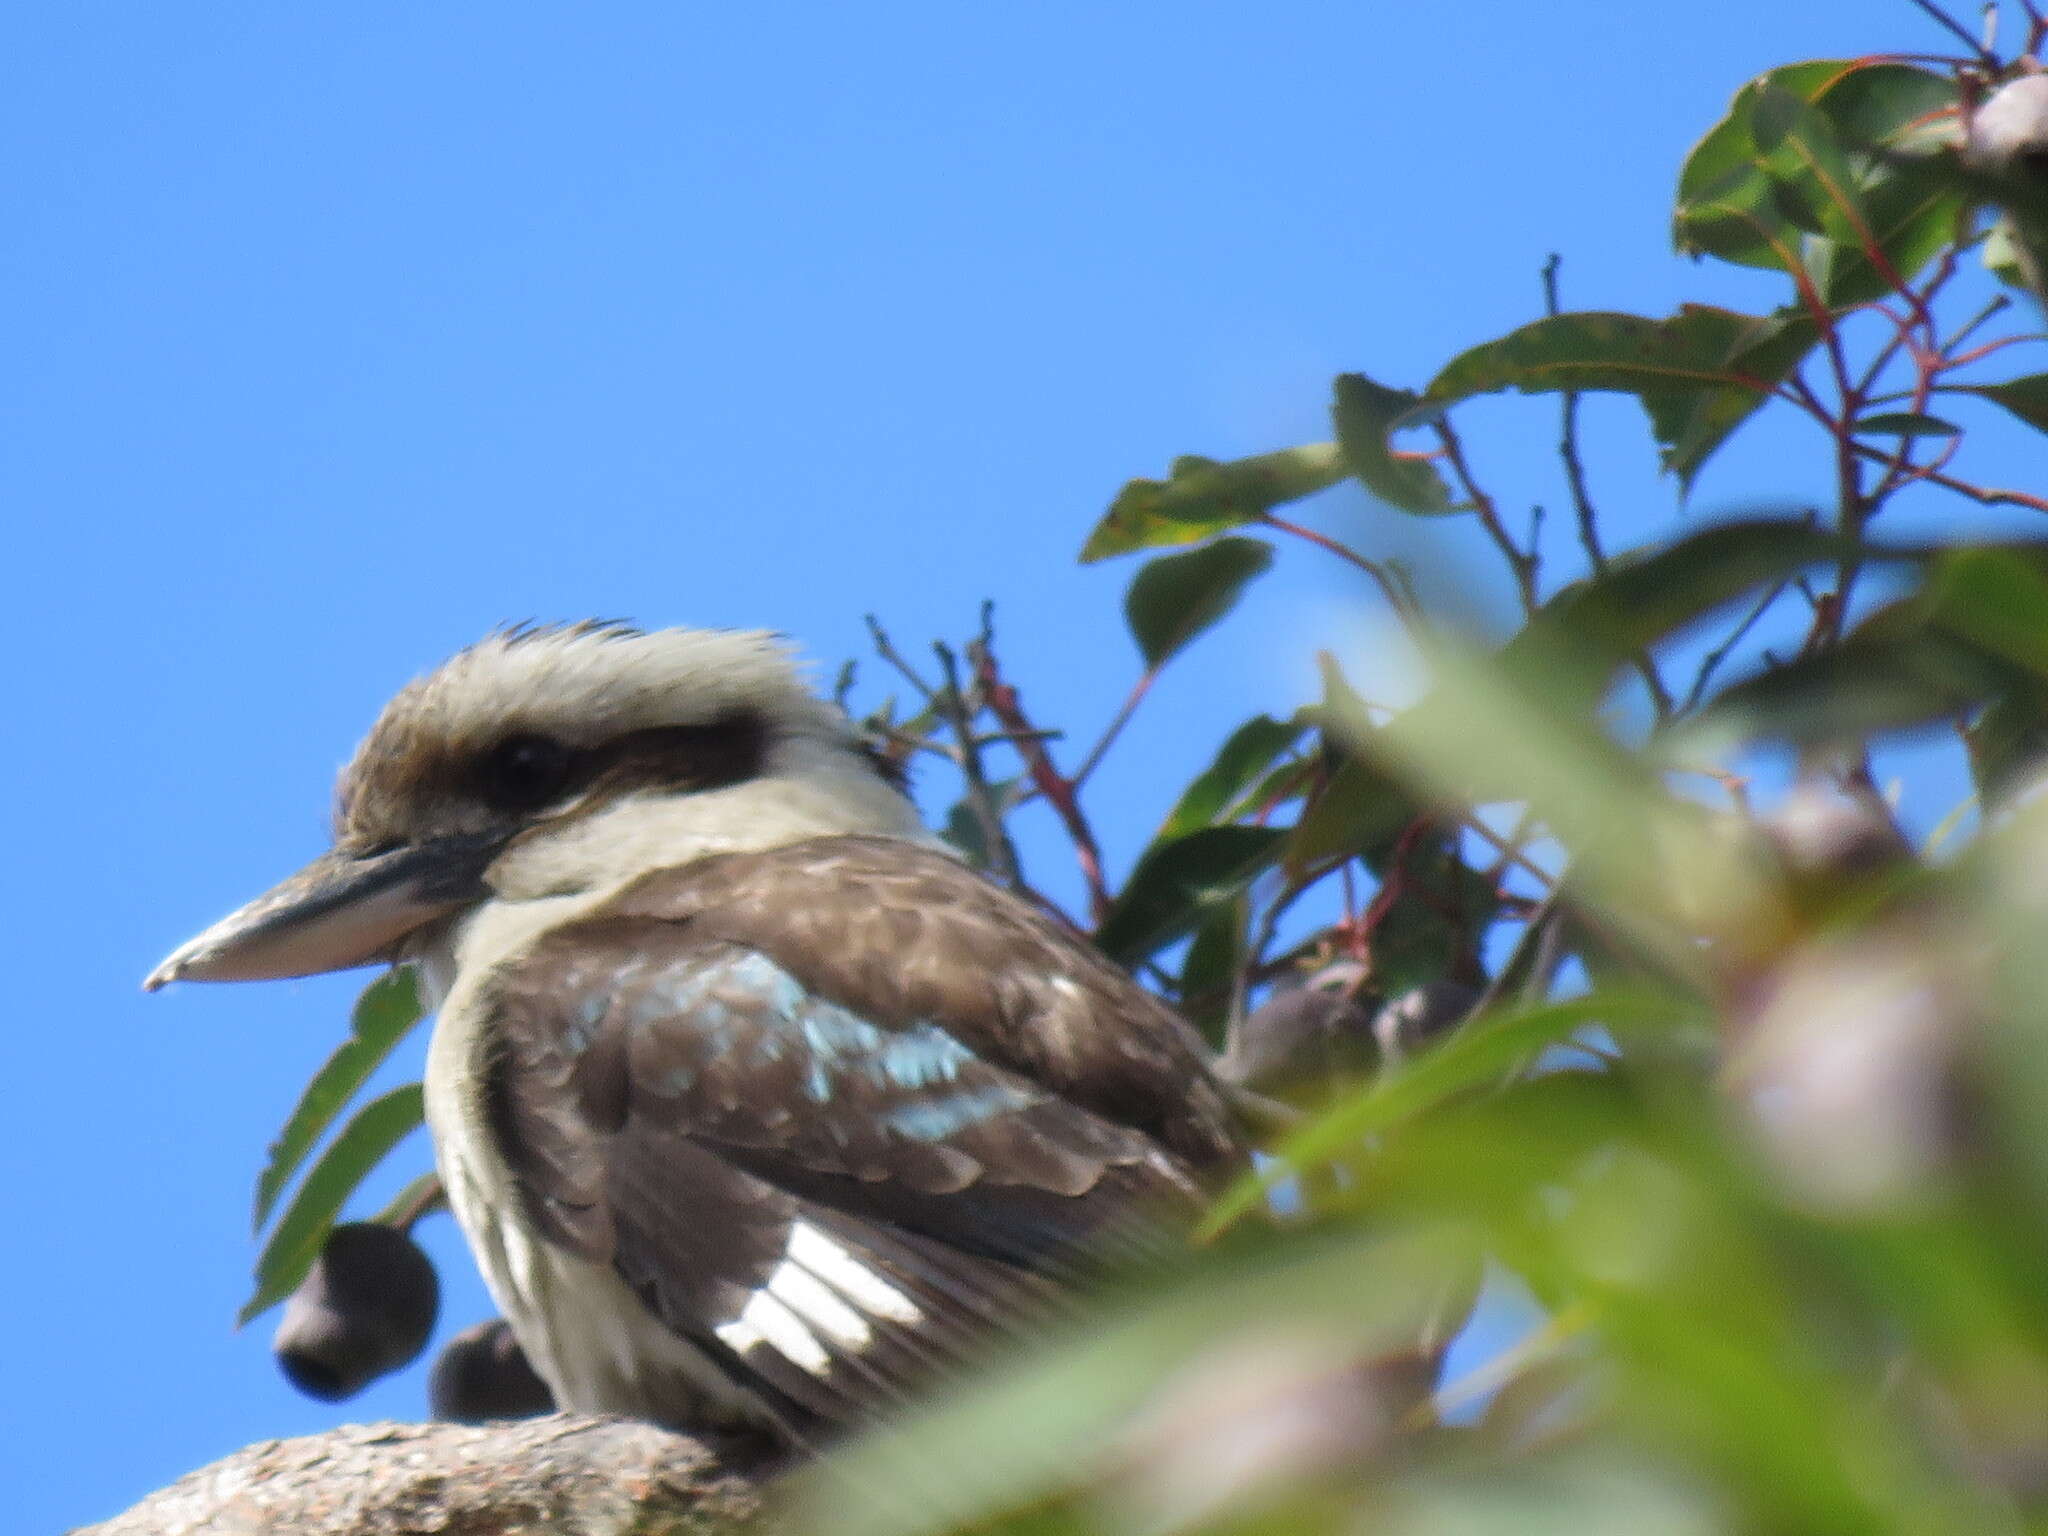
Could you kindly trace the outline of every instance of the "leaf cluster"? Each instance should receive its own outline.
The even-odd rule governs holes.
[[[884,761],[937,763],[955,795],[942,826],[963,856],[1085,934],[1184,1009],[1230,1065],[1281,1000],[1316,992],[1349,1006],[1360,1049],[1305,1080],[1238,1084],[1270,1132],[1258,1175],[1223,1196],[1184,1264],[1131,1285],[1093,1322],[822,1469],[802,1518],[821,1531],[1491,1529],[1848,1531],[2048,1528],[2048,945],[2048,814],[2032,796],[2048,734],[2048,541],[1928,534],[1902,504],[2048,511],[2048,498],[1972,479],[1964,453],[1981,426],[2048,432],[2048,376],[2007,367],[2035,299],[1989,237],[2025,227],[2026,201],[1966,158],[1977,106],[2030,63],[1970,54],[1799,62],[1745,85],[1681,167],[1672,228],[1681,252],[1764,275],[1779,301],[1750,312],[1690,304],[1665,317],[1561,309],[1549,268],[1542,314],[1405,387],[1353,371],[1332,382],[1330,439],[1226,462],[1190,456],[1118,493],[1080,557],[1140,557],[1124,600],[1135,656],[1127,699],[1084,746],[1038,720],[985,615],[973,638],[912,658],[876,623],[874,656],[894,692],[865,719]],[[1292,558],[1341,561],[1426,666],[1419,697],[1373,701],[1346,656],[1326,656],[1319,697],[1239,722],[1163,801],[1157,829],[1127,871],[1108,867],[1090,815],[1091,780],[1166,667],[1191,667],[1247,589]],[[251,1314],[291,1291],[357,1183],[418,1117],[416,1089],[345,1111],[418,1010],[395,979],[376,984],[274,1147],[257,1199],[270,1228]],[[1623,545],[1595,500],[1576,437],[1579,401],[1593,393],[1631,397],[1682,505],[1720,453],[1766,411],[1805,421],[1834,485],[1830,503],[1705,522],[1683,514]],[[1466,402],[1506,391],[1555,409],[1567,518],[1517,533],[1462,429]],[[1488,639],[1427,604],[1386,527],[1400,517],[1475,523],[1509,575],[1517,611]],[[1968,797],[1923,847],[1903,836],[1877,765],[1905,739],[1946,744]],[[1058,828],[1081,899],[1062,904],[1020,854],[1014,819],[1034,807]],[[1513,1290],[1539,1321],[1460,1372],[1444,1364],[1475,1306],[1483,1329]],[[1448,986],[1468,1020],[1403,1037],[1413,998]],[[2048,25],[2030,10],[2021,56],[2038,52]]]

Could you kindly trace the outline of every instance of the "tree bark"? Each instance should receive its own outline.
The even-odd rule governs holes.
[[[522,1536],[710,1536],[735,1530],[759,1511],[763,1487],[779,1468],[758,1442],[684,1436],[626,1418],[560,1415],[475,1426],[449,1423],[353,1425],[298,1439],[260,1442],[184,1477],[107,1522],[75,1531],[72,1536]]]

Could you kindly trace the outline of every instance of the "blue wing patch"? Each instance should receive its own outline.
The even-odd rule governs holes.
[[[924,1021],[901,1029],[884,1029],[844,1006],[811,992],[772,959],[755,950],[712,951],[688,967],[671,966],[632,1005],[632,1024],[683,1027],[695,1036],[701,1060],[687,1063],[666,1052],[656,1092],[677,1096],[691,1091],[701,1073],[719,1064],[754,1069],[788,1061],[798,1067],[804,1096],[821,1107],[855,1095],[878,1110],[881,1123],[915,1141],[942,1141],[972,1125],[1023,1110],[1048,1097],[993,1069],[938,1025]]]

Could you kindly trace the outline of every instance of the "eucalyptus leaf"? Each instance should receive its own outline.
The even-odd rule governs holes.
[[[1869,216],[1862,199],[1859,177],[1829,118],[1792,91],[1769,84],[1759,92],[1752,110],[1752,140],[1762,157],[1761,166],[1780,190],[1792,192],[1801,206],[1810,210],[1811,232],[1841,243],[1857,244],[1869,227]]]
[[[1178,1000],[1182,1013],[1197,1027],[1213,1050],[1223,1050],[1229,1018],[1229,1005],[1237,976],[1247,960],[1248,903],[1241,894],[1237,899],[1214,905],[1199,922],[1184,958],[1179,979]]]
[[[1992,401],[2037,430],[2048,431],[2048,374],[2034,374],[1986,385],[1948,385],[1949,392],[1970,394]]]
[[[1741,88],[1724,117],[1694,149],[1681,173],[1673,233],[1680,249],[1750,266],[1805,274],[1831,306],[1867,302],[1910,280],[1954,237],[1963,202],[1953,182],[1910,162],[1943,140],[1935,129],[1956,101],[1953,79],[1910,65],[1859,60],[1820,60],[1779,67]]]
[[[1175,460],[1167,480],[1136,479],[1126,484],[1083,547],[1080,559],[1086,563],[1147,548],[1192,544],[1253,521],[1276,506],[1308,496],[1337,484],[1347,472],[1336,443],[1324,443],[1273,452],[1225,463],[1192,455]]]
[[[1809,569],[1867,551],[1805,519],[1771,518],[1736,521],[1710,527],[1658,548],[1632,552],[1614,560],[1597,576],[1561,590],[1504,649],[1503,661],[1514,673],[1556,700],[1572,699],[1590,709],[1606,692],[1617,670],[1633,657],[1651,652],[1727,605]]]
[[[1705,306],[1684,305],[1672,323],[1689,329],[1695,344],[1718,354],[1732,383],[1725,388],[1646,392],[1642,397],[1663,452],[1664,466],[1679,476],[1682,489],[1688,490],[1712,453],[1769,400],[1769,390],[1790,375],[1819,342],[1819,330],[1810,313],[1800,305],[1757,316]]]
[[[350,1036],[333,1053],[308,1084],[270,1151],[256,1186],[253,1225],[259,1232],[269,1217],[280,1194],[324,1132],[423,1015],[415,979],[410,967],[395,969],[371,982],[360,995],[352,1012]]]
[[[1922,728],[1958,718],[2000,692],[2001,671],[1974,647],[1925,627],[1914,634],[1852,636],[1839,647],[1806,655],[1732,684],[1709,703],[1696,719],[1700,730],[1750,740],[1774,740],[1812,749],[1855,746],[1875,737]]]
[[[793,1483],[804,1530],[827,1536],[936,1536],[946,1531],[984,1530],[1004,1513],[1031,1508],[1117,1468],[1135,1415],[1210,1351],[1223,1348],[1219,1367],[1252,1353],[1233,1341],[1254,1343],[1281,1325],[1293,1336],[1315,1337],[1333,1360],[1365,1362],[1400,1351],[1429,1326],[1448,1274],[1469,1272],[1469,1245],[1452,1228],[1407,1228],[1397,1232],[1285,1234],[1248,1252],[1219,1253],[1178,1275],[1160,1276],[1140,1305],[1126,1305],[1094,1324],[1004,1362],[1005,1369],[968,1384],[888,1434],[868,1436]],[[1100,1519],[1036,1528],[1069,1531],[1109,1529]]]
[[[409,1225],[410,1220],[433,1210],[446,1207],[446,1195],[438,1172],[427,1172],[408,1182],[371,1220],[391,1227]]]
[[[1994,699],[1969,723],[1964,735],[1973,781],[1985,808],[1996,808],[2018,791],[2038,781],[2044,765],[2048,765],[2048,683],[2037,687],[2009,689]]]
[[[1713,256],[1740,265],[1783,271],[1790,271],[1799,263],[1800,229],[1786,215],[1771,176],[1761,164],[1768,151],[1758,139],[1775,148],[1771,108],[1785,100],[1813,102],[1855,66],[1853,62],[1824,60],[1799,63],[1775,69],[1745,85],[1736,94],[1726,114],[1693,149],[1681,170],[1673,228],[1674,242],[1682,253]]]
[[[1185,789],[1161,829],[1161,838],[1173,838],[1213,823],[1306,733],[1306,725],[1298,721],[1281,721],[1261,713],[1238,727],[1218,750],[1208,767]]]
[[[400,1141],[424,1123],[423,1090],[416,1082],[402,1086],[372,1101],[355,1114],[316,1162],[278,1222],[256,1265],[256,1289],[237,1317],[243,1325],[291,1294],[306,1276],[338,1214],[359,1185]]]
[[[1690,151],[1679,174],[1678,199],[1681,209],[1750,167],[1757,149],[1750,124],[1761,92],[1770,89],[1788,92],[1805,100],[1814,100],[1856,68],[1852,60],[1803,61],[1774,69],[1741,87],[1727,112]]]
[[[972,797],[964,796],[948,810],[942,833],[946,841],[961,852],[974,867],[985,871],[996,867],[1001,849],[990,846],[988,825],[978,810]],[[986,788],[997,817],[996,833],[1000,836],[1007,834],[1001,819],[1013,806],[1022,781],[1017,776],[991,782]]]
[[[1858,418],[1854,424],[1855,433],[1917,439],[1954,437],[1962,431],[1959,427],[1941,418],[1918,412],[1881,412]]]
[[[1285,1179],[1354,1151],[1361,1142],[1444,1103],[1454,1096],[1594,1024],[1611,1032],[1670,1027],[1694,1021],[1694,1012],[1674,1000],[1651,993],[1608,992],[1548,1003],[1466,1023],[1435,1050],[1408,1059],[1400,1070],[1333,1106],[1288,1136],[1264,1168],[1239,1180],[1214,1207],[1204,1229],[1216,1234],[1264,1204],[1272,1189]]]
[[[1424,458],[1396,456],[1388,438],[1399,422],[1422,403],[1413,392],[1386,387],[1357,372],[1337,377],[1332,413],[1344,462],[1354,476],[1376,497],[1401,510],[1418,515],[1437,515],[1461,510],[1434,464]]]
[[[1858,60],[1834,70],[1822,89],[1811,98],[1832,123],[1843,142],[1853,149],[1930,147],[1948,141],[1954,132],[1951,114],[1959,98],[1954,74],[1896,62]]]
[[[1346,855],[1364,856],[1368,849],[1376,848],[1420,812],[1406,788],[1362,754],[1347,753],[1325,784],[1311,796],[1289,834],[1282,861],[1292,877],[1299,879],[1325,861]]]
[[[1547,317],[1459,355],[1435,377],[1423,398],[1428,405],[1445,405],[1482,393],[1514,388],[1524,393],[1609,391],[1633,394],[1642,400],[1667,463],[1688,483],[1716,447],[1767,398],[1768,392],[1812,348],[1816,335],[1809,321],[1796,315],[1756,316],[1706,306],[1686,305],[1666,320],[1613,312],[1579,312]]]
[[[1859,200],[1859,231],[1855,238],[1827,242],[1809,252],[1809,267],[1824,302],[1837,307],[1865,303],[1898,292],[1902,284],[1909,283],[1945,248],[1964,234],[1968,198],[1945,162],[1900,159],[1883,161],[1867,176]]]
[[[1130,967],[1193,930],[1214,907],[1233,899],[1278,858],[1284,834],[1278,828],[1226,825],[1204,828],[1176,838],[1158,840],[1145,851],[1094,936],[1099,947],[1113,959]]]
[[[1504,665],[1500,658],[1446,642],[1433,647],[1428,658],[1436,684],[1420,702],[1378,730],[1353,735],[1353,749],[1370,755],[1428,804],[1526,806],[1530,825],[1564,845],[1577,891],[1602,905],[1610,920],[1681,968],[1687,963],[1682,946],[1673,945],[1678,912],[1739,911],[1756,899],[1755,874],[1708,835],[1698,807],[1669,793],[1645,755],[1624,749],[1592,714],[1582,693],[1532,684],[1528,670]],[[1669,879],[1672,867],[1691,863],[1683,888]]]
[[[1495,884],[1460,858],[1457,837],[1438,831],[1403,849],[1392,899],[1379,909],[1369,935],[1370,981],[1374,988],[1390,998],[1432,982],[1480,980],[1480,944],[1500,914],[1500,896]]]
[[[1984,649],[2030,671],[2037,678],[2048,679],[2048,571],[2043,571],[2043,552],[2037,548],[2031,559],[2013,550],[1980,548],[1955,550],[1940,558],[1928,587],[1927,600],[1931,616],[1949,632],[1966,637]]]
[[[1149,669],[1155,670],[1231,611],[1247,585],[1273,565],[1273,549],[1262,541],[1239,537],[1225,537],[1184,553],[1159,557],[1146,564],[1132,580],[1124,603],[1127,622]]]

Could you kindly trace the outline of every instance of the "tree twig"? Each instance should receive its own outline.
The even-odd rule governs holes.
[[[1279,517],[1269,512],[1263,512],[1255,519],[1259,524],[1311,543],[1362,571],[1373,580],[1398,616],[1411,623],[1421,619],[1421,611],[1390,568],[1315,530]]]
[[[1471,1009],[1472,1017],[1482,1016],[1499,1006],[1510,993],[1523,988],[1525,982],[1539,975],[1543,954],[1554,945],[1550,934],[1561,922],[1561,890],[1554,887],[1543,899],[1529,919],[1515,946]]]
[[[874,649],[879,657],[898,672],[928,703],[934,700],[936,690],[924,680],[898,651],[875,615],[871,613],[864,616]]]
[[[2025,507],[2037,511],[2048,512],[2048,499],[2028,493],[2008,489],[1979,486],[1929,468],[1921,468],[1916,477],[1942,486],[1981,505],[2009,505]],[[1861,456],[1886,464],[1890,461],[1891,455],[1857,442],[1853,450]]]
[[[404,1200],[387,1211],[383,1218],[388,1224],[408,1233],[418,1221],[430,1214],[448,1208],[446,1189],[438,1173],[428,1173],[420,1178],[406,1191]]]
[[[1988,48],[1956,20],[1929,0],[1908,0],[1916,7],[1942,28],[1961,41],[1978,63],[1990,70],[1996,71],[2000,62]]]
[[[1101,735],[1071,777],[1071,781],[1076,791],[1085,784],[1128,723],[1157,678],[1158,668],[1148,668],[1138,679]]]
[[[1790,585],[1788,581],[1781,580],[1767,591],[1720,644],[1703,657],[1686,697],[1678,707],[1678,714],[1688,714],[1697,708],[1713,675]]]
[[[1073,783],[1059,772],[1024,712],[1016,688],[1001,677],[992,648],[980,641],[969,643],[968,657],[982,702],[1015,738],[1027,775],[1058,817],[1072,844],[1088,893],[1091,922],[1100,923],[1111,905],[1099,846],[1075,793]]]
[[[944,688],[934,697],[934,707],[947,719],[960,746],[957,761],[963,778],[967,801],[981,828],[992,869],[1005,884],[1016,886],[1022,884],[1020,862],[1008,835],[1003,811],[985,774],[970,715],[960,684],[956,655],[942,642],[934,642],[934,651],[945,678]]]
[[[1431,425],[1442,446],[1445,462],[1449,464],[1485,530],[1509,566],[1525,613],[1533,613],[1539,604],[1536,582],[1536,557],[1517,546],[1502,521],[1493,498],[1477,482],[1465,457],[1461,440],[1447,418],[1440,417]]]
[[[1608,561],[1597,529],[1597,515],[1592,503],[1578,442],[1579,391],[1566,390],[1561,393],[1560,439],[1558,450],[1575,511],[1580,542],[1595,576],[1604,573]],[[1562,260],[1561,254],[1552,252],[1541,271],[1546,314],[1553,317],[1561,313],[1558,279]]]
[[[1941,350],[1944,358],[1952,358],[1957,348],[1971,335],[1983,325],[2012,305],[2011,295],[2002,293],[1995,296],[1948,338]]]

